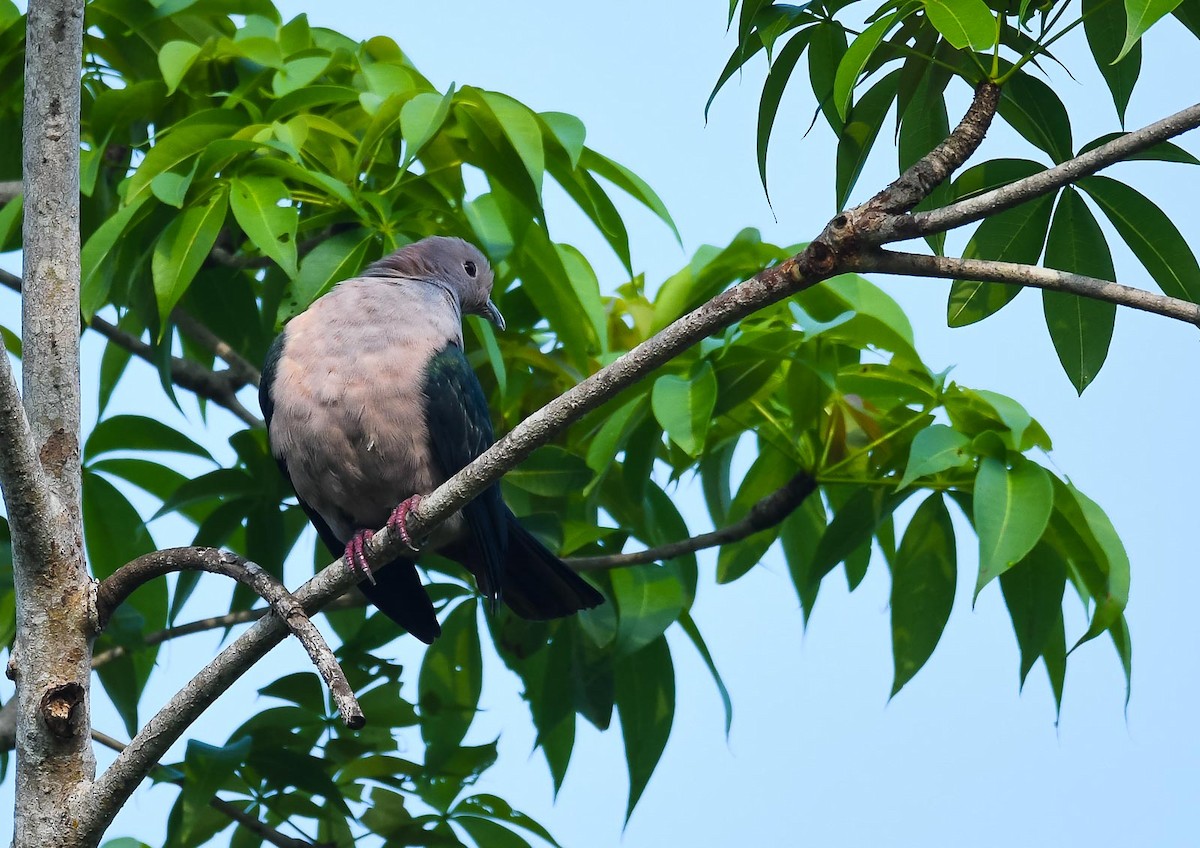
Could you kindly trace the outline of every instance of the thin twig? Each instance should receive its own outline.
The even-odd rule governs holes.
[[[1108,281],[1043,267],[988,260],[959,258],[877,250],[848,259],[849,268],[862,273],[882,273],[1002,283],[1070,293],[1160,315],[1200,326],[1200,306],[1191,302]]]
[[[182,309],[178,308],[172,311],[172,320],[181,330],[216,356],[226,362],[228,369],[225,373],[229,375],[231,382],[242,384],[233,386],[234,390],[248,384],[258,387],[261,376],[260,372],[235,349],[219,337],[207,326]]]
[[[96,591],[97,618],[101,629],[106,625],[113,611],[137,588],[153,579],[175,572],[190,570],[220,574],[235,579],[266,600],[304,647],[328,686],[345,724],[354,730],[365,725],[365,718],[350,686],[331,649],[295,597],[272,575],[260,566],[235,554],[213,548],[186,547],[168,549],[147,554],[122,566],[102,581]]]
[[[257,621],[271,612],[271,607],[259,607],[251,609],[234,611],[226,614],[197,620],[147,634],[139,643],[132,645],[117,645],[94,655],[92,659],[93,670],[142,647],[151,647],[176,638],[217,629],[228,628],[239,624]],[[364,606],[366,599],[356,593],[347,594],[325,606],[321,611],[325,613]]]
[[[603,570],[662,561],[712,547],[739,541],[753,534],[777,525],[803,503],[817,489],[817,482],[809,473],[801,471],[783,486],[756,502],[741,520],[718,530],[641,551],[590,557],[574,557],[566,560],[567,564],[577,571]]]
[[[208,399],[228,410],[250,427],[263,428],[263,421],[245,408],[236,395],[237,390],[248,383],[257,384],[257,379],[249,380],[245,371],[230,369],[214,371],[194,361],[172,356],[170,362],[170,373],[173,384]],[[88,327],[104,336],[110,341],[156,368],[158,367],[158,354],[152,346],[99,316],[94,316]],[[0,285],[21,293],[22,279],[0,268]],[[257,375],[257,370],[250,367]]]
[[[870,244],[888,243],[946,231],[978,220],[1061,188],[1164,141],[1200,126],[1200,103],[1138,130],[1127,134],[1052,168],[1001,187],[938,209],[895,218],[882,224],[877,230],[864,236]]]
[[[257,817],[214,795],[209,801],[210,806],[225,815],[233,821],[278,848],[316,848],[315,844],[288,836],[262,821]],[[93,728],[91,735],[93,740],[119,753],[127,747],[114,737]],[[162,769],[160,765],[156,764],[155,769]]]

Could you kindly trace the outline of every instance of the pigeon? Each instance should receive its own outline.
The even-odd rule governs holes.
[[[422,585],[414,560],[421,549],[431,549],[462,564],[474,575],[480,592],[494,604],[500,600],[521,618],[545,621],[602,604],[604,597],[525,529],[503,501],[498,483],[490,486],[418,544],[408,533],[407,517],[426,495],[490,447],[494,440],[486,397],[463,351],[462,315],[477,314],[504,330],[504,319],[491,299],[493,272],[485,256],[472,244],[457,238],[431,237],[412,243],[367,267],[360,276],[342,282],[289,322],[267,352],[259,395],[273,456],[326,547],[361,578],[359,586],[369,601],[412,635],[429,645],[441,632],[432,601]],[[364,545],[383,525],[399,533],[410,552],[373,573],[364,556]]]

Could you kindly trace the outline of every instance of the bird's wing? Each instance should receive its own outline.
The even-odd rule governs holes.
[[[431,359],[426,369],[427,425],[433,456],[446,478],[455,474],[491,446],[494,437],[485,395],[461,348],[451,342]],[[476,574],[481,591],[494,602],[499,597],[502,564],[508,545],[507,517],[498,486],[492,484],[462,510],[482,563]]]

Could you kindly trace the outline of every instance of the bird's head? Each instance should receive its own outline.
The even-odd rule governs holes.
[[[503,331],[505,324],[503,317],[491,299],[494,276],[488,260],[477,247],[459,238],[432,236],[410,244],[372,264],[367,270],[366,275],[419,280],[435,285],[451,294],[462,314],[477,314],[490,321]]]

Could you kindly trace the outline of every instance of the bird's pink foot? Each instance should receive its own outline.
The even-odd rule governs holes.
[[[409,514],[418,508],[422,498],[419,494],[414,494],[398,505],[389,516],[386,525],[389,529],[399,533],[402,540],[413,553],[418,553],[420,548],[412,539],[407,527],[407,519]]]
[[[343,560],[344,566],[349,572],[367,578],[372,584],[376,582],[366,557],[365,546],[373,537],[374,533],[368,529],[357,531],[346,546]]]

